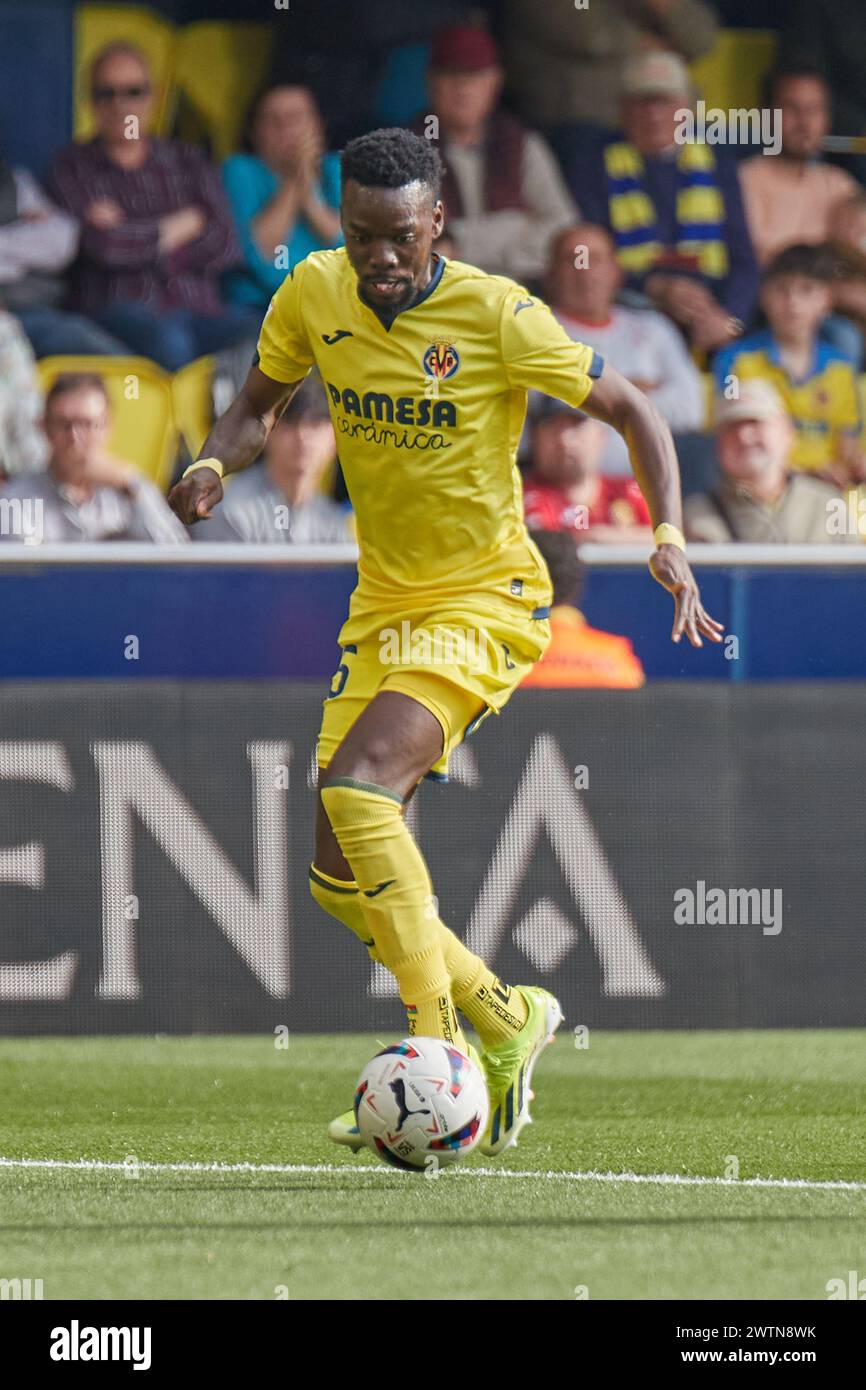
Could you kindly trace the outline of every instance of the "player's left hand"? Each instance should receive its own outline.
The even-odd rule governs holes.
[[[703,647],[702,636],[717,643],[722,641],[723,626],[707,614],[701,603],[699,589],[684,552],[677,545],[663,544],[654,551],[649,560],[649,568],[655,580],[674,596],[675,614],[671,637],[675,643],[679,642],[684,632],[693,646]]]

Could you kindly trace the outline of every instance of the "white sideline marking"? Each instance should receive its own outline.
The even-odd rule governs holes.
[[[518,1170],[503,1168],[454,1166],[440,1171],[466,1177],[524,1179],[557,1179],[566,1181],[659,1185],[745,1187],[777,1189],[866,1191],[866,1182],[851,1181],[759,1178],[731,1179],[713,1176],[690,1176],[670,1174],[647,1175],[643,1174],[560,1170]],[[106,1161],[93,1159],[64,1160],[48,1159],[16,1159],[0,1157],[0,1168],[60,1169],[127,1172],[133,1170],[158,1172],[223,1173],[324,1174],[362,1173],[403,1177],[400,1171],[383,1164],[277,1164],[180,1162],[176,1163]]]

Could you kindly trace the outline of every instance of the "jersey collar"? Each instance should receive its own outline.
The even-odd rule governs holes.
[[[363,307],[373,314],[386,331],[390,332],[391,328],[399,315],[417,307],[432,295],[442,279],[446,262],[442,255],[434,252],[436,263],[429,282],[422,292],[407,304],[396,309],[390,314],[383,317],[358,294],[358,298]]]

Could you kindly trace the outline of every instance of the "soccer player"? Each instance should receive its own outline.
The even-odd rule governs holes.
[[[543,988],[505,984],[441,922],[426,864],[403,819],[403,808],[423,776],[445,777],[449,754],[490,711],[498,714],[549,643],[550,582],[544,563],[525,530],[515,458],[529,387],[554,395],[618,428],[624,436],[656,530],[650,572],[674,596],[673,640],[720,641],[721,626],[706,614],[683,549],[678,471],[669,429],[652,403],[588,348],[569,339],[546,306],[516,283],[437,255],[432,247],[443,226],[439,156],[433,144],[403,129],[383,129],[352,140],[342,155],[342,212],[345,249],[311,253],[276,291],[262,326],[256,364],[169,500],[187,524],[205,519],[222,496],[221,477],[247,467],[307,372],[316,364],[326,385],[341,461],[356,515],[359,549],[358,582],[339,638],[343,656],[326,698],[318,745],[319,799],[310,891],[323,908],[350,928],[396,978],[412,1035],[437,1037],[467,1051],[456,1010],[477,1030],[490,1097],[490,1121],[479,1147],[494,1155],[512,1145],[529,1117],[532,1066],[563,1020],[559,1003]],[[333,1140],[360,1147],[351,1110],[330,1124]]]

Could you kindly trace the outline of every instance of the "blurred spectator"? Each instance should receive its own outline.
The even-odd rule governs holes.
[[[468,12],[500,4],[498,0],[439,0],[433,5],[419,5],[416,0],[367,0],[348,8],[345,0],[293,0],[282,10],[278,9],[274,26],[274,57],[270,80],[275,84],[302,85],[310,89],[325,118],[331,148],[340,149],[351,139],[384,124],[403,124],[381,119],[378,103],[391,61],[410,45],[425,44],[440,25],[460,22]],[[414,106],[405,113],[408,120],[423,99],[423,81]]]
[[[321,383],[308,378],[290,403],[268,438],[262,459],[228,483],[223,500],[207,523],[195,527],[192,534],[196,541],[309,544],[346,542],[349,538],[346,515],[339,505],[320,491],[323,475],[336,456],[335,437]]]
[[[538,530],[531,533],[548,567],[553,589],[553,604],[550,615],[551,642],[540,662],[535,665],[522,683],[523,687],[553,688],[558,687],[635,688],[645,684],[644,671],[629,639],[590,627],[576,606],[584,586],[584,567],[578,556],[573,538],[561,532]]]
[[[0,310],[0,479],[8,475],[37,470],[44,466],[47,453],[47,444],[39,426],[42,416],[42,399],[32,351],[19,323],[12,315]]]
[[[758,270],[745,218],[735,158],[726,148],[698,142],[677,143],[680,114],[692,101],[688,72],[682,60],[672,53],[651,53],[627,62],[622,72],[622,137],[605,142],[585,138],[579,142],[569,168],[569,184],[587,219],[610,229],[630,288],[646,294],[653,305],[679,323],[694,348],[713,350],[736,339],[752,315],[758,286]]]
[[[858,366],[864,365],[862,345],[866,336],[866,190],[859,187],[854,193],[837,204],[833,212],[829,246],[834,262],[835,275],[832,284],[833,304],[836,322],[841,315],[858,332],[860,351],[854,356]]]
[[[446,229],[455,246],[455,256],[490,273],[510,275],[520,280],[535,280],[543,271],[550,237],[557,229],[574,221],[577,211],[564,185],[555,159],[543,139],[498,107],[503,75],[495,43],[485,30],[466,26],[440,30],[433,42],[428,80],[432,112],[438,120],[438,139],[445,166],[442,194],[446,212]],[[420,114],[411,125],[417,134],[429,137],[429,115]]]
[[[187,534],[154,484],[140,474],[135,467],[108,454],[107,446],[111,425],[108,396],[101,378],[94,374],[68,374],[59,376],[46,396],[44,427],[50,450],[47,471],[16,476],[2,490],[3,502],[18,500],[39,512],[38,533],[30,538],[38,543],[89,542],[108,540],[143,541],[171,544],[187,542]],[[0,534],[0,541],[21,541],[21,535]]]
[[[311,251],[337,246],[341,241],[339,156],[324,152],[322,121],[310,91],[299,86],[268,87],[257,99],[249,115],[246,142],[249,152],[231,156],[223,165],[223,179],[240,237],[245,265],[227,276],[227,293],[234,303],[256,305],[263,310],[290,270]]]
[[[866,28],[863,23],[863,0],[794,0],[794,5],[786,5],[780,36],[781,58],[786,65],[813,64],[821,70],[832,87],[835,133],[860,136],[866,135]]]
[[[704,417],[704,393],[701,377],[679,333],[665,317],[651,310],[635,310],[614,303],[624,277],[610,234],[602,227],[582,222],[557,234],[552,244],[545,290],[549,305],[569,336],[592,347],[655,402],[674,434],[701,430]],[[626,442],[614,429],[604,426],[605,442],[600,471],[609,476],[632,475]],[[537,397],[532,393],[529,415],[535,411]]]
[[[78,228],[74,219],[52,205],[27,170],[12,168],[0,159],[0,306],[15,314],[27,334],[36,355],[114,353],[124,350],[118,341],[82,316],[62,312],[59,307],[64,293],[62,273],[75,257],[78,243]]]
[[[790,471],[795,433],[781,398],[771,385],[761,380],[743,381],[738,399],[719,398],[716,409],[716,444],[723,480],[708,494],[694,494],[684,502],[684,521],[687,538],[704,542],[801,543],[825,544],[858,542],[857,534],[839,536],[828,525],[828,504],[840,496],[832,487],[819,479]]]
[[[794,423],[793,467],[823,473],[836,484],[866,480],[866,462],[862,453],[860,412],[855,369],[850,359],[819,338],[819,329],[832,304],[833,257],[825,247],[793,246],[779,253],[764,272],[760,302],[770,326],[746,337],[716,358],[714,372],[719,389],[726,391],[732,377],[740,381],[758,377],[773,384]]]
[[[600,464],[605,446],[605,425],[554,398],[544,398],[532,428],[531,466],[524,483],[524,506],[527,525],[534,529],[565,531],[597,543],[640,543],[651,539],[650,518],[646,503],[634,478],[611,478],[601,475]]]
[[[761,266],[767,264],[779,251],[792,244],[823,243],[831,236],[833,204],[857,191],[856,181],[843,170],[821,161],[822,142],[831,129],[830,91],[826,80],[815,67],[780,68],[768,80],[766,106],[781,111],[782,146],[778,155],[771,157],[759,154],[742,162],[739,169],[745,206],[753,245]]]
[[[218,290],[218,273],[240,259],[233,223],[218,172],[193,148],[149,136],[154,100],[146,61],[132,45],[115,42],[95,57],[90,74],[92,104],[98,133],[92,141],[67,147],[56,159],[50,183],[58,203],[82,222],[79,258],[74,271],[73,303],[122,340],[128,350],[150,358],[172,372],[195,358],[256,334],[259,315],[236,306],[221,307]]]
[[[646,47],[673,49],[690,62],[711,50],[718,28],[712,7],[699,0],[604,0],[577,6],[573,0],[506,0],[506,45],[508,72],[523,118],[542,129],[571,122],[589,122],[613,128],[618,124],[618,85],[623,59]]]

